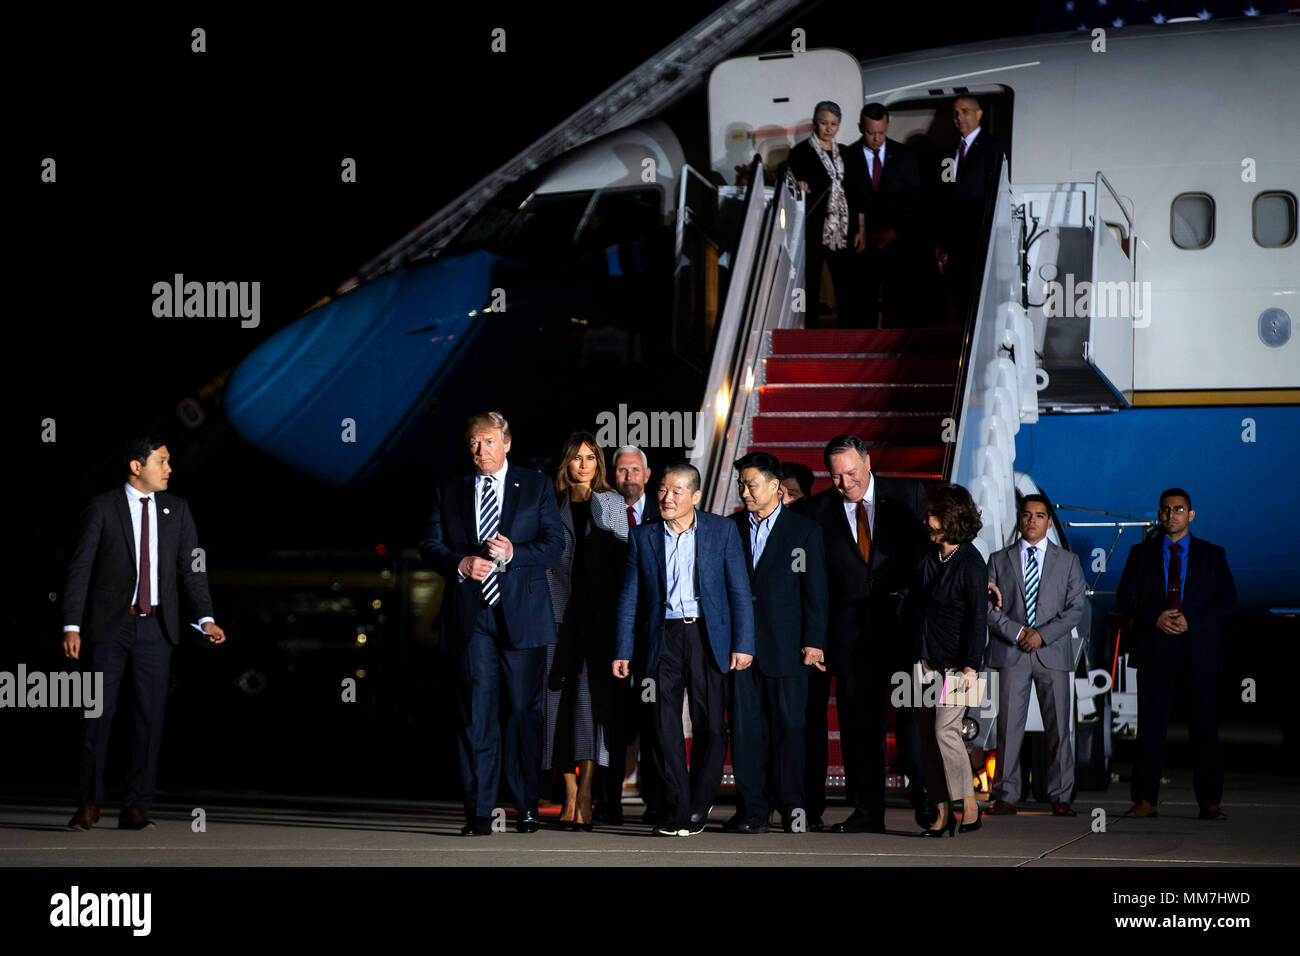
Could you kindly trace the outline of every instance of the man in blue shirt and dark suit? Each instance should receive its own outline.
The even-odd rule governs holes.
[[[1127,816],[1156,817],[1163,750],[1169,717],[1176,692],[1183,694],[1194,762],[1193,786],[1202,819],[1226,819],[1222,806],[1223,766],[1218,737],[1216,694],[1221,660],[1218,629],[1222,620],[1236,606],[1236,589],[1223,548],[1190,535],[1188,528],[1195,515],[1187,491],[1172,487],[1161,494],[1158,515],[1163,533],[1131,547],[1117,594],[1118,612],[1133,618],[1134,654],[1138,677],[1138,723],[1137,748],[1131,793],[1134,804]]]
[[[740,807],[723,829],[749,834],[767,832],[773,803],[781,813],[783,830],[794,833],[795,810],[804,811],[805,716],[810,666],[823,670],[829,600],[822,529],[817,523],[781,505],[781,462],[769,453],[753,452],[736,461],[738,491],[745,509],[729,516],[738,529],[748,567],[755,614],[755,656],[753,666],[734,672],[731,709],[732,755]]]
[[[724,718],[725,675],[732,669],[742,671],[752,663],[755,646],[752,602],[742,544],[733,524],[725,518],[696,510],[702,495],[698,469],[684,461],[670,465],[661,478],[658,497],[662,522],[632,528],[617,623],[614,676],[624,680],[634,669],[655,723],[654,757],[663,785],[664,820],[653,829],[658,836],[689,836],[703,831],[721,776],[727,746]],[[684,690],[688,690],[693,737],[691,768],[688,777],[682,716]]]
[[[551,484],[541,473],[507,467],[511,438],[508,423],[497,411],[471,416],[465,433],[477,474],[439,481],[427,534],[420,547],[421,554],[447,581],[442,610],[442,639],[459,657],[459,752],[466,820],[462,836],[489,835],[502,774],[518,813],[516,827],[523,834],[539,830],[538,805],[542,739],[542,697],[547,646],[557,640],[546,569],[564,549],[562,525]]]

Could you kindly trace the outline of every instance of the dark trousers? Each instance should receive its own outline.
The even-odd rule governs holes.
[[[878,311],[883,314],[883,327],[922,327],[934,322],[930,310],[922,305],[915,294],[915,289],[919,254],[914,244],[900,237],[884,250],[870,245],[854,259],[861,320],[855,323],[840,322],[841,327],[852,324],[868,328],[876,328]]]
[[[727,746],[724,713],[725,679],[712,657],[702,622],[687,624],[677,621],[667,621],[653,676],[655,680],[655,700],[649,705],[654,714],[656,763],[662,783],[662,800],[667,822],[684,828],[690,816],[707,814],[721,780]],[[693,735],[690,767],[688,772],[682,719],[684,691],[689,691],[689,704]]]
[[[838,322],[841,327],[859,325],[856,289],[855,267],[851,245],[842,250],[829,250],[821,242],[820,225],[815,237],[810,235],[805,244],[805,328],[812,329],[820,327],[820,287],[823,261],[827,266],[834,286]]]
[[[459,715],[461,723],[458,744],[466,819],[492,816],[503,775],[516,810],[537,810],[543,731],[543,693],[546,657],[546,647],[515,649],[509,645],[503,614],[500,607],[483,606],[460,659]]]
[[[826,804],[826,785],[829,759],[828,748],[828,714],[829,694],[832,671],[829,666],[825,672],[812,667],[808,668],[805,717],[805,735],[804,804],[809,825],[821,819],[824,813]]]
[[[636,733],[635,684],[626,678],[618,679],[606,674],[603,679],[609,682],[607,715],[605,723],[605,739],[609,757],[608,767],[597,766],[595,770],[594,795],[596,804],[606,807],[611,812],[621,814],[623,782],[626,776],[627,746]]]
[[[78,777],[78,803],[99,805],[105,802],[104,776],[113,719],[121,686],[129,665],[134,698],[132,745],[123,806],[147,812],[154,802],[172,648],[165,638],[157,614],[141,617],[131,616],[118,634],[110,640],[82,643],[90,652],[88,662],[91,672],[103,672],[103,706],[99,718],[84,717]]]
[[[1182,697],[1182,706],[1188,725],[1193,758],[1193,787],[1198,804],[1221,803],[1224,773],[1218,737],[1217,706],[1218,673],[1196,673],[1185,665],[1176,671],[1141,667],[1138,676],[1138,723],[1137,748],[1131,793],[1134,803],[1144,799],[1155,805],[1158,801],[1162,761],[1170,713],[1176,697]]]
[[[789,677],[765,677],[753,666],[732,673],[732,757],[741,812],[745,818],[768,818],[774,805],[786,818],[797,808],[804,808],[803,789],[808,667]]]

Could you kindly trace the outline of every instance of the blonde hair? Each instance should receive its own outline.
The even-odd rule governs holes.
[[[485,428],[495,428],[500,430],[503,440],[509,440],[511,436],[508,423],[504,416],[496,411],[488,411],[475,414],[467,418],[465,436],[468,442],[475,432]]]

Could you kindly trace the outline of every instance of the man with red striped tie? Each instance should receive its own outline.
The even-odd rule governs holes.
[[[1236,587],[1223,548],[1191,535],[1188,529],[1195,515],[1188,492],[1172,487],[1160,495],[1158,516],[1162,533],[1131,547],[1117,594],[1117,611],[1133,618],[1134,664],[1138,670],[1138,723],[1137,748],[1131,793],[1134,804],[1127,816],[1156,817],[1163,751],[1170,711],[1176,694],[1183,696],[1193,756],[1193,787],[1203,820],[1227,819],[1221,804],[1224,774],[1217,727],[1217,685],[1221,662],[1219,625],[1236,605]]]

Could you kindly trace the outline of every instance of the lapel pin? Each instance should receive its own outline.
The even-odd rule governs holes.
[[[512,486],[516,488],[520,487],[519,483],[518,482],[514,482]]]
[[[164,508],[163,510],[163,514],[166,515],[170,513],[170,512],[169,508]]]

